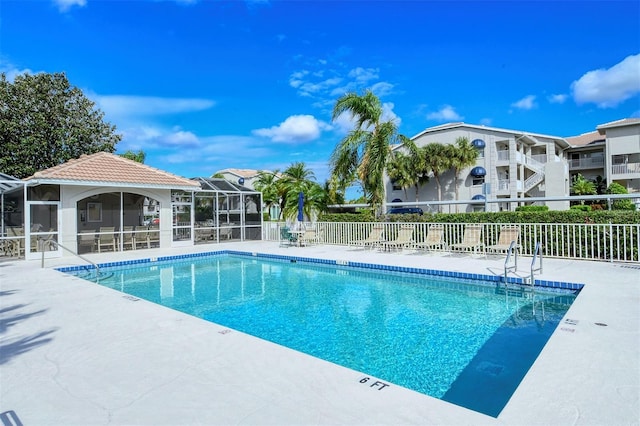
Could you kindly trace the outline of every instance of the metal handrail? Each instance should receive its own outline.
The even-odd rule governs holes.
[[[66,247],[54,240],[46,240],[42,242],[42,248],[43,248],[45,244],[54,244],[59,247],[67,251],[77,257],[91,264],[96,270],[96,276],[99,276],[100,271],[98,265],[81,255]],[[41,267],[44,268],[45,251],[43,249],[42,254]]]
[[[536,272],[543,273],[543,266],[541,250],[541,242],[536,242],[530,269],[531,274],[529,278],[532,289],[535,285],[534,273]],[[537,268],[535,267],[536,259],[539,259],[539,265]]]
[[[505,288],[507,285],[507,274],[511,271],[516,272],[517,270],[518,253],[517,246],[517,241],[512,241],[509,246],[506,257],[504,265],[504,278]],[[515,252],[514,257],[514,265],[508,266],[512,252]]]

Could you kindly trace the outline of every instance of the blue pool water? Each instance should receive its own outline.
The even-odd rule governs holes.
[[[212,256],[125,266],[102,268],[100,284],[242,332],[256,336],[389,382],[493,416],[499,414],[538,355],[575,298],[573,294],[554,292],[537,292],[533,300],[517,291],[506,293],[494,283],[428,276],[421,274],[378,271],[335,265],[322,265],[284,259],[268,259],[237,255],[224,254]]]

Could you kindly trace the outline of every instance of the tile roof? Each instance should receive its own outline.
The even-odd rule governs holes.
[[[188,187],[199,188],[199,184],[193,181],[107,152],[100,152],[88,155],[83,155],[79,158],[48,169],[37,172],[24,180],[49,180],[81,184],[85,183],[94,185],[99,183],[118,184],[129,186],[133,185],[145,187],[162,187],[181,188]]]
[[[259,172],[258,170],[248,169],[242,169],[228,168],[215,172],[221,174],[226,173],[233,174],[237,176],[247,178],[251,178],[256,176],[260,173]]]
[[[597,131],[593,131],[591,132],[585,133],[578,136],[570,137],[565,138],[569,144],[573,147],[579,146],[583,146],[596,143],[597,142],[604,142],[605,138]]]

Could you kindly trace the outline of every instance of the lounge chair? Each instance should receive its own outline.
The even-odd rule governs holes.
[[[397,236],[395,240],[388,241],[384,241],[380,243],[380,247],[385,251],[393,249],[399,249],[401,250],[411,245],[414,231],[414,226],[410,225],[402,225],[399,230]]]
[[[492,252],[506,252],[509,248],[512,242],[514,241],[517,243],[513,246],[518,250],[520,246],[518,243],[520,235],[520,227],[516,226],[503,226],[500,231],[500,232],[497,244],[493,245],[486,246],[487,251]]]
[[[366,239],[353,241],[352,244],[358,246],[362,246],[365,250],[367,247],[374,248],[380,243],[384,241],[383,238],[384,228],[382,224],[377,224],[373,226],[371,231]]]
[[[444,225],[438,225],[434,224],[429,227],[428,233],[424,241],[415,243],[414,245],[416,249],[436,250],[437,249],[446,250],[447,248],[444,237]]]
[[[482,225],[466,225],[464,230],[463,241],[460,243],[450,245],[451,251],[468,251],[472,249],[477,255],[478,249],[484,249],[484,244],[481,239],[482,237]]]
[[[106,248],[110,248],[114,251],[117,251],[116,245],[116,241],[114,233],[115,233],[115,227],[100,227],[98,237],[98,241],[97,245],[99,254],[102,250],[104,246]]]
[[[289,228],[285,226],[280,228],[280,246],[287,245],[289,246],[297,244],[297,237],[296,235],[291,233]]]

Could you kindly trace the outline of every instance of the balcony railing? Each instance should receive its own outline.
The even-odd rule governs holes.
[[[640,163],[628,163],[626,164],[612,165],[612,174],[617,175],[640,174]]]
[[[571,169],[586,168],[600,168],[604,167],[604,158],[581,158],[579,159],[573,159],[569,160],[569,166]]]
[[[640,224],[592,224],[520,223],[520,255],[532,256],[537,242],[541,243],[543,256],[547,257],[571,259],[628,262],[640,262]],[[307,228],[316,229],[320,243],[332,245],[351,245],[353,241],[366,239],[374,223],[317,222],[305,224]],[[461,242],[464,231],[465,223],[440,223],[444,228],[445,241],[448,245]],[[482,242],[487,246],[497,244],[500,228],[505,224],[495,224],[483,223]],[[433,223],[413,223],[414,229],[413,242],[419,243],[425,240],[429,227]],[[269,241],[279,241],[282,223],[275,226],[263,226],[263,239]],[[403,222],[383,222],[384,238],[391,239],[396,236]]]

